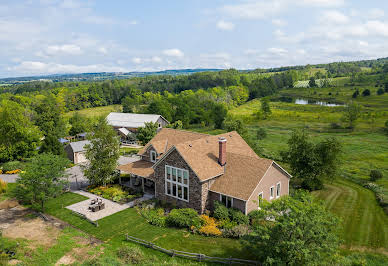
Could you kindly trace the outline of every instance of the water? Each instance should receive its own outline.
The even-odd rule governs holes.
[[[336,103],[330,102],[318,101],[310,100],[299,98],[297,99],[295,99],[295,104],[304,105],[310,104],[313,105],[319,105],[329,107],[346,106],[343,104]]]

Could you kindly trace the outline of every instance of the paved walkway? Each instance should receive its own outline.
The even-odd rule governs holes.
[[[117,203],[110,200],[105,199],[91,193],[79,190],[72,192],[88,197],[89,199],[74,204],[66,207],[68,209],[81,214],[85,215],[88,219],[92,221],[96,221],[103,218],[131,207],[138,203],[152,198],[154,196],[149,194],[145,194],[142,198],[137,199],[128,203],[122,204]],[[95,199],[97,198],[101,199],[105,204],[105,209],[96,212],[92,212],[92,211],[88,209],[91,199]]]
[[[0,177],[0,179],[8,183],[16,183],[16,179],[20,176],[18,174],[10,175],[5,174],[1,174]]]

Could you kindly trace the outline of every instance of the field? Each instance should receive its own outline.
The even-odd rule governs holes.
[[[93,118],[102,116],[106,117],[110,112],[121,112],[122,108],[121,109],[121,105],[110,105],[108,106],[104,106],[91,108],[87,108],[82,110],[76,111],[67,112],[64,116],[67,118],[69,118],[74,114],[72,113],[77,112],[82,115],[89,118]]]
[[[367,83],[353,86],[344,86],[350,80],[342,78],[334,80],[338,87],[309,89],[305,88],[297,88],[284,90],[271,98],[275,100],[286,97],[346,103],[353,100],[362,106],[362,113],[355,130],[351,131],[344,129],[332,129],[330,123],[342,124],[341,118],[345,107],[328,107],[316,105],[298,105],[291,103],[276,101],[271,102],[272,114],[268,120],[257,120],[254,115],[260,108],[260,102],[256,99],[228,112],[234,117],[242,119],[246,124],[251,133],[255,134],[256,130],[261,127],[267,131],[267,137],[259,142],[265,156],[280,161],[280,151],[287,149],[287,142],[293,130],[304,128],[317,141],[326,137],[336,137],[343,146],[342,165],[337,180],[331,183],[327,183],[324,190],[315,193],[318,197],[324,200],[328,209],[343,219],[343,228],[344,248],[351,250],[373,250],[381,253],[388,254],[388,217],[377,203],[373,192],[345,179],[350,178],[364,180],[369,179],[369,174],[372,169],[379,169],[385,177],[377,182],[388,191],[388,136],[384,135],[382,128],[388,119],[388,94],[377,96],[377,88]],[[371,96],[365,97],[360,96],[356,99],[352,99],[352,95],[356,86],[361,92],[366,88],[371,89]]]

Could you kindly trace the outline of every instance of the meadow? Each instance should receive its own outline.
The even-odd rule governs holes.
[[[341,167],[334,181],[328,181],[325,185],[325,189],[313,193],[323,200],[328,209],[338,215],[342,220],[343,229],[342,233],[344,241],[343,247],[349,250],[369,250],[388,254],[388,216],[378,204],[373,192],[349,180],[368,180],[370,171],[374,169],[380,170],[384,177],[376,182],[388,191],[388,136],[384,134],[382,128],[388,119],[388,94],[376,95],[377,88],[369,83],[353,85],[345,85],[350,81],[344,77],[335,81],[338,86],[327,88],[296,88],[284,90],[278,94],[271,97],[274,101],[270,103],[272,114],[267,120],[257,120],[254,114],[261,108],[260,100],[254,100],[231,110],[229,114],[244,121],[250,132],[254,135],[259,127],[264,128],[267,133],[267,137],[259,142],[263,150],[262,154],[266,157],[274,159],[278,161],[287,168],[281,161],[280,152],[287,149],[287,142],[293,130],[305,129],[315,142],[328,137],[336,137],[342,145]],[[342,118],[345,106],[329,107],[311,104],[305,105],[275,101],[283,97],[300,98],[322,101],[340,102],[346,104],[353,100],[363,108],[355,130],[351,131],[343,128],[333,130],[331,123],[343,125]],[[361,92],[367,88],[371,90],[371,96],[351,98],[356,87]]]

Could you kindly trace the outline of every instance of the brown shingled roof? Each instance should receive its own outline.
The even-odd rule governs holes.
[[[222,176],[218,177],[211,186],[210,189],[212,191],[247,201],[273,162],[272,160],[255,157],[240,155],[242,154],[227,153],[227,162],[225,172]]]
[[[162,128],[149,143],[139,151],[138,155],[143,155],[146,151],[149,146],[152,145],[159,155],[166,152],[173,146],[183,142],[196,140],[202,138],[209,136],[210,135],[205,134],[187,131],[181,130],[177,130],[169,128]]]
[[[187,141],[174,146],[177,150],[197,175],[200,180],[202,181],[224,174],[224,168],[218,163],[219,149],[218,138],[223,137],[227,139],[226,149],[227,153],[231,153],[255,158],[259,158],[255,153],[236,131],[231,132],[214,136],[208,135],[207,137],[192,141]]]
[[[153,163],[143,160],[139,160],[141,161],[136,161],[128,164],[119,166],[118,169],[125,173],[129,173],[137,175],[142,177],[149,178],[153,179],[154,174]]]

